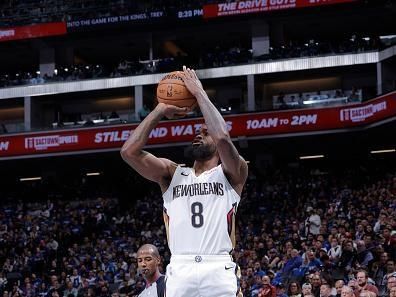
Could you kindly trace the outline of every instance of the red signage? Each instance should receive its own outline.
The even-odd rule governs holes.
[[[226,116],[225,118],[230,135],[234,138],[240,136],[253,137],[278,134],[309,133],[320,131],[351,128],[366,125],[396,116],[396,92],[361,104],[349,105],[330,108],[293,110],[270,112],[266,112]],[[51,131],[47,132],[9,135],[0,135],[0,158],[58,153],[82,152],[92,150],[102,150],[114,148],[120,148],[137,126],[137,124],[93,128]],[[148,145],[169,145],[177,143],[191,142],[204,119],[193,119],[162,122],[151,132]]]
[[[0,28],[0,41],[5,41],[26,39],[43,37],[48,36],[63,35],[67,33],[66,22],[58,22],[56,23],[48,23],[16,27]]]
[[[307,7],[327,5],[352,2],[356,2],[359,0],[248,0],[244,1],[239,1],[233,2],[204,5],[203,10],[203,18],[211,18],[223,16],[235,15],[264,12],[277,10],[281,10]]]

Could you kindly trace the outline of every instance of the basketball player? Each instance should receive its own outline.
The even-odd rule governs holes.
[[[168,118],[177,118],[185,116],[187,109],[160,103],[155,108],[136,129],[122,147],[121,154],[124,160],[142,176],[159,184],[163,194],[164,206],[164,217],[168,238],[168,244],[172,254],[166,273],[166,297],[236,297],[237,281],[235,274],[236,265],[230,257],[235,238],[234,230],[235,226],[234,218],[248,171],[247,163],[239,154],[230,138],[225,121],[208,97],[194,71],[183,67],[182,77],[187,88],[196,98],[205,121],[199,132],[192,141],[192,154],[195,160],[192,168],[181,167],[168,159],[159,158],[143,150],[151,131],[164,116]]]
[[[138,267],[142,274],[146,282],[146,286],[144,290],[140,293],[138,297],[164,297],[165,287],[165,281],[164,283],[165,276],[159,272],[160,256],[157,248],[153,245],[149,244],[146,244],[138,249],[137,255]]]

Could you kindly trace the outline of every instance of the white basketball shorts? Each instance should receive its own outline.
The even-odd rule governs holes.
[[[166,270],[166,297],[235,297],[237,290],[237,280],[235,272],[236,265],[232,260],[230,255],[178,255],[171,257],[171,261]]]

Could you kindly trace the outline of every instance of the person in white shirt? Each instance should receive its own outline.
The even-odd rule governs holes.
[[[305,221],[305,227],[306,235],[308,235],[310,233],[314,235],[318,235],[320,231],[321,222],[321,218],[320,217],[316,212],[314,208],[310,206],[308,206],[307,209],[308,216],[306,220]]]
[[[331,247],[327,253],[332,263],[337,264],[341,256],[342,250],[342,249],[338,242],[337,237],[336,239],[335,237],[331,239]]]

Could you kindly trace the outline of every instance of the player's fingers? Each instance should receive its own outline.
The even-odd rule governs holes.
[[[175,113],[186,113],[188,112],[188,108],[186,107],[179,107],[175,106]]]
[[[185,76],[186,77],[190,77],[189,72],[189,68],[187,68],[184,64],[183,67],[183,73]]]
[[[185,73],[180,73],[180,77],[181,76],[183,81],[187,81],[191,79],[192,78],[188,75],[187,71],[187,69]]]
[[[194,76],[192,72],[192,69],[188,68],[187,67],[185,72],[188,77],[193,78],[194,78]]]
[[[198,79],[198,77],[195,71],[196,70],[192,70],[194,78],[197,79]]]

